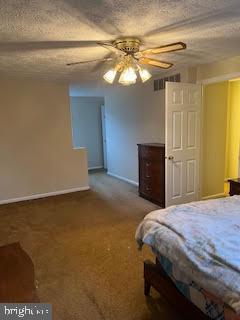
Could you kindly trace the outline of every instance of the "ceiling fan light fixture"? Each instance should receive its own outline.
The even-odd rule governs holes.
[[[140,68],[139,66],[139,72],[141,79],[143,83],[150,79],[152,76],[150,72],[146,69]]]
[[[111,84],[113,83],[117,73],[117,70],[115,69],[110,69],[110,70],[106,72],[103,76],[104,80],[109,83]]]
[[[141,42],[138,38],[123,37],[110,42],[97,42],[95,43],[105,48],[115,54],[115,57],[107,57],[102,59],[98,59],[68,63],[67,62],[67,66],[83,64],[100,61],[105,62],[111,61],[116,64],[103,75],[104,80],[110,84],[113,84],[114,81],[118,72],[121,73],[119,81],[122,85],[128,85],[135,84],[137,80],[138,74],[141,79],[143,83],[150,79],[152,76],[148,70],[141,67],[142,65],[146,65],[163,69],[168,69],[174,65],[170,62],[162,61],[148,56],[148,55],[163,54],[161,53],[173,52],[186,49],[186,44],[182,42],[173,43],[153,48],[146,49],[144,50],[140,50]]]
[[[128,85],[135,84],[137,79],[137,76],[135,71],[133,67],[129,66],[131,67],[126,67],[122,72],[119,79],[119,83],[121,83],[123,85]]]

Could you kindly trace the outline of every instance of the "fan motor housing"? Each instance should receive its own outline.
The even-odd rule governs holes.
[[[139,51],[139,49],[141,42],[139,39],[135,38],[121,38],[114,41],[113,44],[116,48],[125,52],[129,54],[135,53]]]

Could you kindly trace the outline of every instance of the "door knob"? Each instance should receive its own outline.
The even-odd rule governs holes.
[[[169,160],[173,160],[174,158],[175,157],[171,155],[169,156],[168,157]]]

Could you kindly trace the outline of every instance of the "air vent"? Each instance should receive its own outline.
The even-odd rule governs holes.
[[[165,77],[161,79],[154,80],[154,91],[157,91],[165,89],[165,83],[166,81],[173,82],[180,82],[181,80],[181,76],[179,72],[178,74],[166,77]]]

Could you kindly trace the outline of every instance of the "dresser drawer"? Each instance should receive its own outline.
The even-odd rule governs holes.
[[[154,186],[152,183],[153,182],[149,179],[145,179],[147,180],[143,180],[141,181],[140,190],[141,193],[150,195],[153,192]]]
[[[140,178],[145,179],[153,178],[155,177],[159,177],[161,168],[158,161],[155,158],[154,160],[146,158],[142,158],[139,164],[140,166]],[[160,156],[159,159],[160,161]]]
[[[152,160],[157,159],[155,160],[159,159],[159,157],[165,153],[165,149],[164,148],[160,148],[152,147],[141,146],[139,150],[139,157],[145,159],[150,159]]]
[[[155,179],[145,179],[143,180],[142,180],[139,186],[139,191],[140,195],[156,203],[163,205],[164,203],[165,198],[165,194],[164,190],[161,185],[160,181],[158,181]]]

